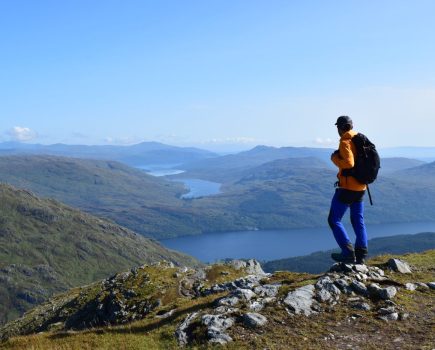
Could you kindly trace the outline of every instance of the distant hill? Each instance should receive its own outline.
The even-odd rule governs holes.
[[[236,180],[242,174],[250,169],[275,160],[291,158],[316,158],[324,162],[327,167],[329,166],[329,158],[333,149],[297,147],[283,147],[279,148],[266,146],[257,146],[251,150],[229,155],[211,158],[184,164],[181,166],[187,172],[176,177],[194,177],[219,182],[230,182]]]
[[[428,162],[435,161],[435,147],[393,147],[387,148],[380,149],[381,157],[403,157],[420,160]]]
[[[21,188],[26,188],[44,197],[53,198],[101,217],[109,218],[122,225],[148,236],[155,236],[191,230],[189,225],[190,217],[184,219],[181,207],[184,203],[179,198],[186,190],[182,184],[146,174],[144,171],[129,167],[118,162],[49,156],[21,156],[6,156],[0,157],[0,181],[6,182]],[[174,212],[178,212],[178,216],[174,216]]]
[[[435,249],[435,233],[418,233],[420,234],[400,235],[386,237],[376,238],[369,240],[369,251],[371,257],[384,254],[394,254],[417,253],[431,249]],[[332,261],[330,255],[334,250],[316,252],[305,256],[294,257],[270,261],[262,263],[263,269],[267,272],[281,271],[284,270],[299,272],[320,273],[329,267]]]
[[[0,143],[0,154],[9,155],[23,154],[34,155],[48,155],[107,160],[118,161],[134,166],[138,166],[152,164],[176,164],[195,161],[216,156],[216,154],[209,151],[191,147],[179,147],[167,145],[156,142],[145,142],[128,146],[100,145],[89,146],[85,145],[75,145],[57,144],[49,145],[18,143],[19,142],[8,142],[6,143]]]
[[[382,158],[381,161],[381,165],[380,174],[389,174],[398,171],[415,167],[425,164],[425,162],[420,160],[415,159],[396,157],[398,158]]]
[[[435,162],[430,162],[432,163],[425,164],[415,167],[394,172],[394,173],[389,176],[410,183],[418,182],[427,185],[431,186],[435,185]]]
[[[186,191],[182,185],[166,179],[149,176],[142,171],[116,162],[87,160],[48,156],[13,156],[0,158],[0,180],[34,191],[39,195],[54,198],[101,217],[108,218],[143,235],[156,238],[164,238],[213,232],[243,231],[253,229],[284,229],[323,226],[327,217],[336,179],[336,170],[327,167],[323,161],[312,157],[304,157],[279,159],[253,167],[216,171],[216,177],[224,177],[228,180],[222,188],[223,192],[217,195],[191,199],[180,199],[180,194]],[[375,205],[366,207],[366,222],[371,223],[381,223],[433,221],[435,209],[435,187],[422,182],[418,176],[412,177],[413,183],[399,178],[381,175],[371,189]]]
[[[0,323],[15,318],[34,305],[43,301],[53,294],[80,285],[87,284],[107,276],[121,269],[137,265],[159,261],[164,259],[180,265],[188,265],[193,266],[199,264],[196,260],[186,255],[165,249],[159,244],[122,227],[66,206],[54,200],[42,199],[25,190],[21,190],[0,183]]]

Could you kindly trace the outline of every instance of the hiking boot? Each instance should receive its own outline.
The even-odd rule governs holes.
[[[333,253],[331,254],[331,258],[337,262],[339,262],[347,264],[355,264],[355,255],[353,252],[349,255],[344,255],[341,253]]]
[[[365,264],[368,255],[368,251],[367,248],[360,248],[356,247],[355,249],[355,253],[356,263],[359,264]]]

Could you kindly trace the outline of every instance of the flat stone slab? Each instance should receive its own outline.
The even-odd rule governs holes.
[[[267,318],[264,316],[258,313],[247,313],[243,315],[243,321],[246,326],[252,328],[256,328],[264,326],[267,322]]]
[[[306,285],[308,286],[301,287],[295,290],[296,291],[289,292],[287,296],[284,300],[284,304],[288,306],[290,310],[296,314],[303,314],[308,316],[315,312],[311,308],[314,302],[315,288],[314,285]]]

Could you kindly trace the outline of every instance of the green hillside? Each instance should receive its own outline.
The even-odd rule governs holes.
[[[86,284],[102,278],[114,272],[124,268],[165,259],[181,265],[196,265],[197,261],[185,255],[165,249],[157,243],[141,236],[127,229],[64,205],[54,200],[42,199],[25,190],[20,190],[0,183],[0,323],[16,317],[33,305],[47,299],[50,295],[74,286]]]

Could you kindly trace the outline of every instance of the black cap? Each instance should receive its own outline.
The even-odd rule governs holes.
[[[339,127],[342,127],[346,125],[352,125],[353,123],[350,117],[346,116],[340,116],[335,124],[336,125]]]

